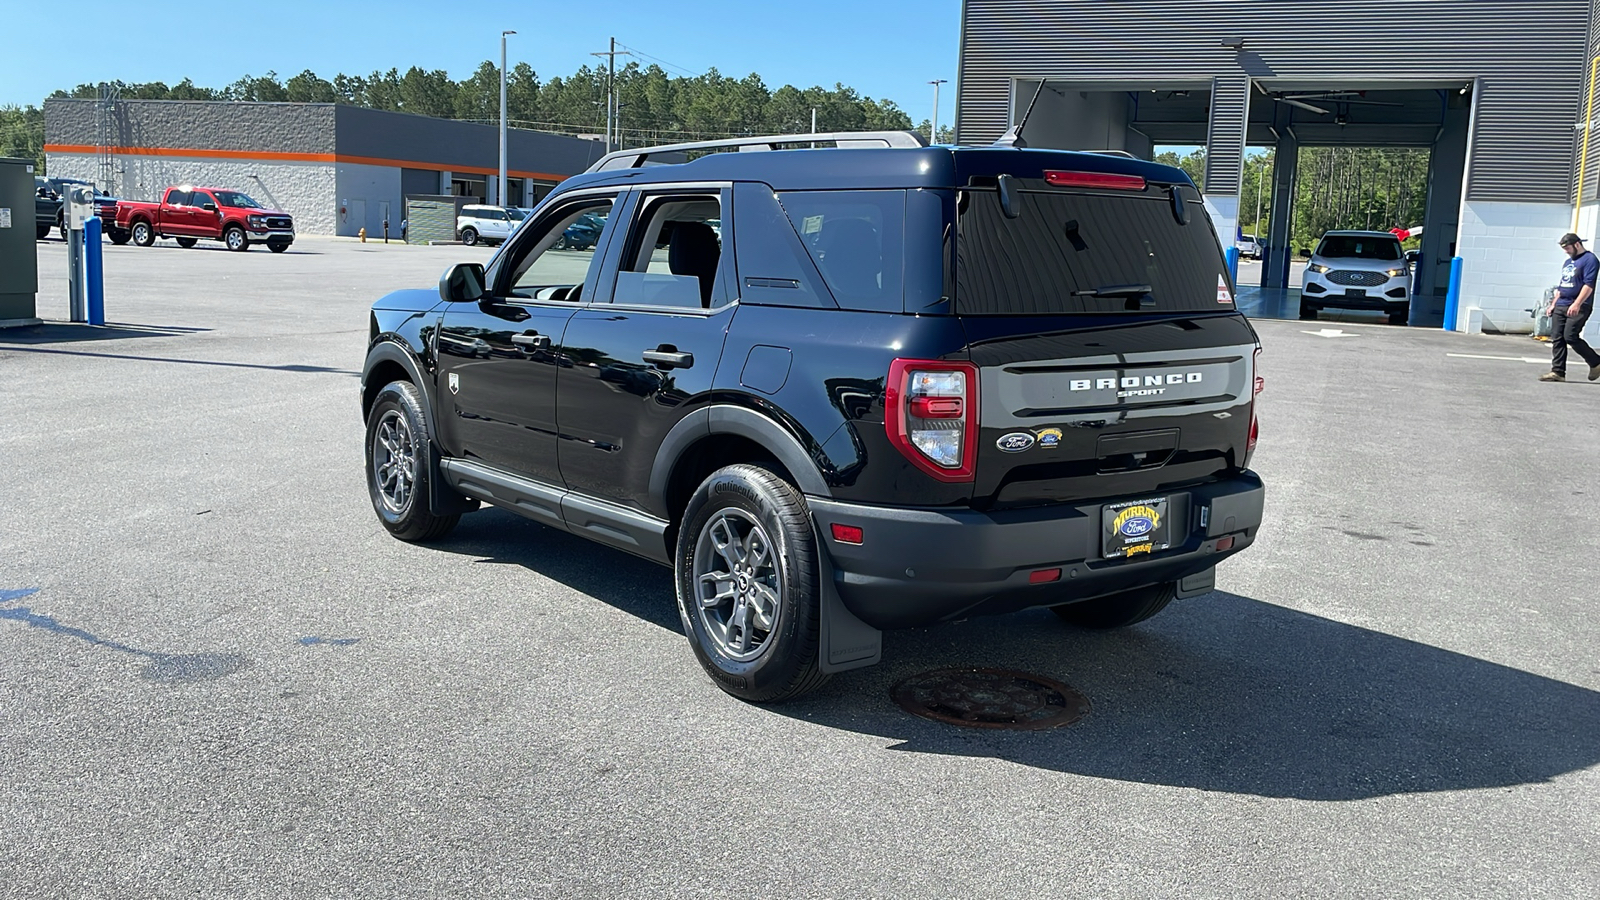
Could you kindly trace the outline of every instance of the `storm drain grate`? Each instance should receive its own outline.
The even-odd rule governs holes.
[[[891,692],[895,701],[908,712],[931,720],[969,727],[1020,730],[1043,730],[1072,724],[1087,714],[1091,705],[1085,696],[1068,685],[1028,673],[988,668],[939,669],[909,677],[896,684]]]

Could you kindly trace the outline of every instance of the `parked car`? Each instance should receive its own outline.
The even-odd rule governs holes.
[[[806,149],[789,135],[616,152],[558,186],[491,261],[451,267],[435,289],[398,291],[374,302],[362,386],[366,474],[376,519],[398,540],[438,541],[484,502],[673,568],[678,615],[700,664],[722,690],[751,702],[779,701],[816,688],[832,673],[878,662],[883,630],[1046,606],[1071,625],[1110,629],[1146,620],[1175,599],[1211,592],[1216,564],[1252,544],[1262,521],[1264,486],[1248,464],[1257,439],[1258,337],[1235,306],[1225,260],[1197,189],[1180,169],[1131,159],[1053,150],[928,147],[912,132],[851,135],[849,149]],[[602,224],[593,254],[553,252],[557,239],[588,215]],[[774,152],[713,152],[684,163],[657,157],[745,145]]]
[[[116,227],[128,232],[135,246],[148,247],[159,237],[173,237],[181,247],[193,247],[200,239],[221,240],[230,250],[244,251],[254,244],[264,244],[274,253],[284,252],[294,242],[295,234],[292,217],[284,212],[267,209],[247,195],[234,190],[183,185],[167,188],[160,202],[119,201],[116,206]]]
[[[1387,313],[1391,324],[1404,325],[1409,320],[1411,267],[1398,239],[1392,233],[1372,231],[1333,231],[1325,234],[1312,254],[1303,277],[1300,312],[1300,319],[1315,320],[1322,309],[1369,310]]]
[[[512,235],[521,221],[521,217],[514,217],[510,211],[503,207],[484,205],[466,205],[461,208],[457,218],[457,232],[461,241],[471,247],[480,242],[495,244],[502,243]]]
[[[36,239],[45,239],[52,229],[60,227],[62,223],[63,200],[46,179],[36,176],[35,181],[36,227]]]
[[[1241,258],[1247,258],[1257,260],[1263,259],[1264,253],[1264,244],[1254,235],[1242,235],[1235,244]]]
[[[605,225],[605,217],[592,212],[585,212],[570,225],[565,228],[561,236],[557,238],[553,249],[564,250],[587,250],[593,247],[603,232]]]

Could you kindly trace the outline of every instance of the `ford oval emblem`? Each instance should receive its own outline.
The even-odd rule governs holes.
[[[1126,520],[1119,529],[1120,533],[1125,537],[1134,538],[1146,535],[1154,529],[1154,523],[1150,518],[1143,516],[1134,516]]]
[[[1013,453],[1025,451],[1034,445],[1036,438],[1031,432],[1015,432],[1004,435],[997,440],[996,445],[1001,451]]]

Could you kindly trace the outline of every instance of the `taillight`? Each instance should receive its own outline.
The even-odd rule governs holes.
[[[1256,399],[1264,389],[1264,377],[1260,374],[1259,361],[1261,353],[1261,348],[1257,347],[1254,352],[1252,365],[1253,379],[1253,390],[1251,406],[1251,420],[1244,463],[1247,466],[1257,444],[1259,436],[1259,425],[1256,406]]]
[[[1140,176],[1095,172],[1080,172],[1047,170],[1044,174],[1047,183],[1054,186],[1101,188],[1144,191],[1147,186],[1146,178]]]
[[[897,359],[892,363],[886,388],[886,427],[892,443],[917,467],[938,480],[948,482],[966,482],[974,479],[978,428],[978,369],[971,363]]]

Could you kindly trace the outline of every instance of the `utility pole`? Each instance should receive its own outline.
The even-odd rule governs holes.
[[[940,85],[947,83],[947,79],[939,79],[928,82],[934,87],[933,111],[930,121],[930,144],[938,144],[938,127],[939,103]]]
[[[591,55],[608,57],[608,63],[606,122],[606,148],[608,153],[613,150],[614,120],[615,113],[614,96],[615,57],[619,55],[633,55],[628,51],[616,51],[616,42],[614,36],[610,40],[610,49],[606,51],[592,52]]]
[[[502,51],[500,73],[500,110],[498,205],[502,207],[507,206],[508,192],[507,184],[508,176],[507,147],[507,37],[518,32],[512,30],[504,30],[501,34]]]

